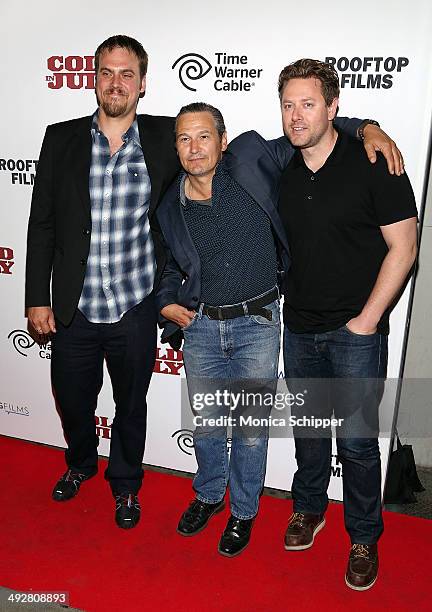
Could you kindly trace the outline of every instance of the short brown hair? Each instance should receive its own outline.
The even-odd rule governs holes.
[[[147,74],[148,60],[148,56],[142,45],[137,40],[125,35],[115,35],[110,37],[101,43],[96,50],[95,55],[95,71],[97,76],[99,66],[99,62],[101,54],[106,51],[110,52],[115,48],[119,47],[127,50],[135,55],[139,61],[140,73],[140,78],[143,78]]]
[[[282,95],[285,85],[290,79],[297,78],[307,79],[308,78],[317,78],[321,83],[322,93],[327,106],[331,104],[334,99],[339,97],[340,88],[339,87],[339,80],[336,70],[329,64],[318,60],[302,58],[284,67],[279,76],[278,85],[279,98],[282,99]]]

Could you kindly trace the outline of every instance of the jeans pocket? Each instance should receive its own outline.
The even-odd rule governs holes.
[[[276,301],[264,307],[264,308],[272,313],[272,317],[270,321],[266,317],[259,315],[250,315],[250,319],[256,323],[260,325],[267,326],[276,326],[280,325],[280,313],[279,300]]]
[[[198,313],[195,313],[195,314],[189,324],[188,324],[184,327],[181,328],[183,332],[189,330],[193,324],[196,320],[198,316]]]
[[[348,328],[346,324],[341,328],[344,330],[349,334],[355,337],[362,338],[362,337],[366,338],[374,336],[378,334],[378,331],[375,332],[370,334],[360,334],[352,331]]]
[[[259,315],[251,315],[250,318],[256,323],[260,325],[267,326],[275,326],[279,325],[279,320],[275,320],[275,317],[273,316],[271,321]]]

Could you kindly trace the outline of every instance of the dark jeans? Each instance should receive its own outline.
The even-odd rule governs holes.
[[[90,323],[78,309],[72,322],[67,328],[57,320],[57,331],[52,340],[52,359],[51,363],[52,383],[61,414],[63,427],[68,447],[65,454],[67,466],[88,476],[97,470],[98,456],[97,451],[98,441],[95,424],[95,413],[98,395],[101,389],[103,380],[103,365],[105,357],[112,384],[115,407],[115,416],[112,424],[109,462],[105,474],[114,494],[125,492],[137,493],[141,485],[143,476],[142,463],[145,445],[147,409],[146,396],[156,357],[156,311],[153,293],[125,314],[119,322],[111,324]]]
[[[387,365],[387,337],[381,334],[361,335],[352,333],[345,326],[336,330],[317,334],[309,333],[295,334],[284,328],[284,352],[285,374],[288,386],[294,393],[307,390],[305,403],[298,416],[333,417],[343,420],[336,431],[338,457],[343,469],[343,491],[345,526],[353,543],[374,544],[383,531],[381,508],[381,469],[378,439],[378,409],[382,396]],[[331,453],[332,447],[331,430],[294,427],[297,467],[292,486],[294,511],[318,514],[324,513],[328,504],[327,490],[331,473]]]

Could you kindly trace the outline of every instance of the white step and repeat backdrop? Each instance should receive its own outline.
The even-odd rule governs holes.
[[[62,431],[52,396],[49,375],[50,345],[37,346],[28,334],[24,310],[24,278],[26,230],[33,181],[42,138],[47,124],[92,113],[96,107],[94,92],[93,53],[99,43],[112,34],[124,33],[140,39],[150,56],[146,97],[139,104],[139,112],[174,116],[182,104],[197,100],[207,101],[220,108],[224,114],[230,138],[253,127],[269,139],[282,135],[276,84],[281,67],[303,56],[334,62],[341,78],[341,115],[376,118],[402,149],[418,203],[421,199],[429,138],[432,101],[431,59],[432,55],[432,4],[427,0],[395,0],[390,4],[367,0],[360,3],[335,0],[330,6],[317,0],[311,0],[304,7],[287,0],[242,0],[193,5],[166,0],[155,2],[132,0],[61,3],[47,0],[36,3],[3,3],[0,10],[1,100],[2,138],[0,148],[0,281],[1,303],[0,332],[0,434],[64,447]],[[145,463],[193,472],[195,468],[190,430],[182,428],[180,408],[180,387],[183,374],[182,353],[160,345],[149,397],[149,430]],[[271,439],[266,485],[289,490],[295,466],[293,440]],[[391,324],[389,377],[398,377],[407,312],[407,291],[393,314]],[[113,403],[108,376],[98,404],[97,419],[101,455],[108,455]],[[332,498],[341,499],[341,470],[335,459],[329,493]],[[388,437],[380,439],[385,473],[389,446]],[[236,57],[242,72],[232,72],[229,56]],[[392,417],[393,405],[389,401],[386,416]]]

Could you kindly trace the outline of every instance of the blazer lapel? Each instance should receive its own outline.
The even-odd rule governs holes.
[[[199,257],[185,220],[179,196],[179,189],[181,180],[180,177],[171,186],[164,197],[162,206],[158,210],[157,215],[162,228],[167,232],[167,236],[172,234],[175,241],[175,248],[173,254],[178,249],[182,250],[185,257],[195,269],[199,279],[201,274],[201,267]]]
[[[164,155],[163,149],[160,145],[159,139],[153,125],[150,125],[145,116],[138,115],[138,124],[140,139],[145,161],[150,178],[151,186],[151,197],[149,211],[149,217],[153,214],[160,196],[163,180],[163,174],[161,168],[163,167]]]
[[[91,131],[91,126],[92,116],[84,118],[82,123],[78,128],[70,144],[70,156],[75,183],[86,214],[90,213],[89,175],[90,171],[92,146]]]

